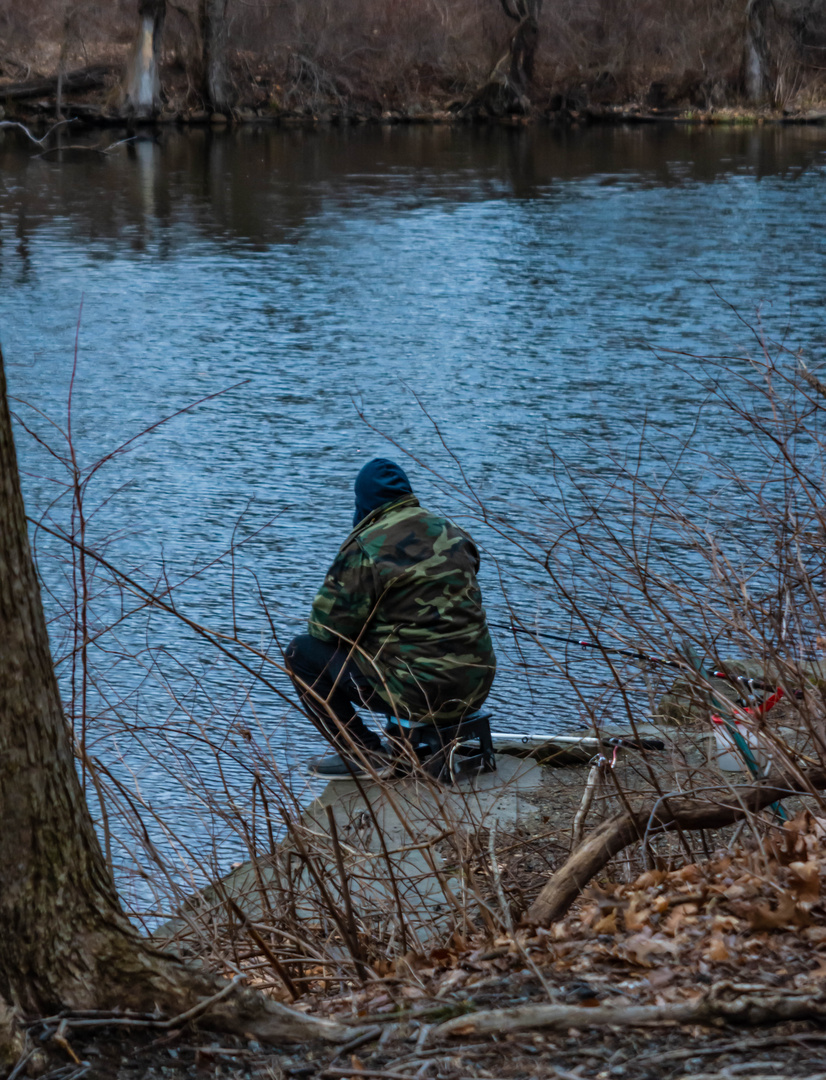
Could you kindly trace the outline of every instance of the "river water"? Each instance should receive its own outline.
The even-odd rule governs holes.
[[[532,528],[542,503],[569,495],[553,456],[608,471],[610,452],[635,444],[643,421],[677,438],[693,429],[706,389],[685,358],[682,372],[664,358],[668,352],[739,356],[756,344],[740,315],[816,365],[824,360],[826,129],[781,127],[726,129],[646,127],[573,130],[414,127],[308,130],[172,131],[95,152],[120,137],[106,132],[63,142],[87,147],[44,156],[15,132],[0,132],[0,332],[10,390],[22,420],[64,452],[63,436],[43,415],[65,428],[76,328],[80,326],[71,426],[79,464],[86,467],[156,420],[220,390],[233,387],[154,431],[102,467],[87,489],[88,539],[142,581],[176,580],[217,559],[233,540],[248,538],[233,567],[223,559],[174,593],[187,616],[266,651],[301,628],[316,587],[351,521],[351,479],[374,454],[399,456],[424,502],[467,522],[485,552],[482,583],[492,621],[508,622],[501,582],[523,616],[560,628],[554,593],[541,573],[489,527],[467,518],[467,490]],[[148,808],[156,842],[169,844],[169,820],[212,872],[244,853],[226,818],[227,801],[250,784],[250,746],[232,733],[237,719],[253,730],[299,801],[308,797],[300,762],[320,744],[288,706],[172,618],[143,611],[95,643],[86,747]],[[491,699],[500,729],[556,730],[577,720],[577,708],[535,655],[517,653],[506,630],[495,629],[502,667]],[[63,612],[73,591],[64,545],[42,533],[36,539],[62,688],[75,714],[80,709]],[[18,427],[18,447],[29,514],[38,518],[65,489],[66,467]],[[700,435],[720,455],[752,469],[748,449],[712,414]],[[108,592],[91,603],[93,631],[120,613]],[[223,792],[223,811],[203,802],[203,786]],[[66,524],[69,505],[65,493],[50,514]],[[217,763],[206,737],[227,751]]]

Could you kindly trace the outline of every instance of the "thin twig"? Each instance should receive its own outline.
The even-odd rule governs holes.
[[[261,950],[287,989],[294,1001],[298,999],[301,995],[289,974],[243,911],[231,897],[226,896],[227,903],[244,926]]]
[[[326,809],[331,839],[340,880],[342,896],[344,901],[346,918],[352,943],[358,948],[358,952],[354,959],[361,961],[362,959],[357,926],[340,843],[334,810],[332,806],[327,806]]]
[[[379,1037],[385,1029],[378,1025],[374,1025],[358,1036],[340,1047],[335,1055],[329,1062],[330,1067],[337,1060],[344,1055],[353,1051],[365,1044],[373,1041]]]
[[[325,1080],[339,1080],[339,1078],[370,1078],[370,1080],[410,1080],[410,1076],[406,1074],[388,1071],[353,1068],[326,1068],[316,1075]]]

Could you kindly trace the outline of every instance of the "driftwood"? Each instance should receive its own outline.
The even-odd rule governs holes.
[[[45,143],[53,132],[59,127],[72,122],[72,120],[62,120],[51,126],[45,134],[41,138],[37,138],[26,125],[16,121],[10,121],[0,120],[0,129],[7,128],[16,128],[20,130],[35,144],[41,146]]]
[[[62,78],[62,93],[83,91],[103,86],[107,77],[113,69],[109,66],[100,65],[88,67],[64,74]],[[17,100],[55,94],[58,88],[59,76],[13,84],[0,85],[0,100]]]
[[[760,993],[740,994],[732,999],[721,998],[713,987],[710,993],[697,1001],[659,1005],[621,1006],[602,1005],[596,1007],[550,1004],[534,1004],[484,1011],[451,1019],[435,1027],[430,1034],[431,1042],[447,1036],[488,1035],[539,1029],[562,1031],[617,1025],[622,1028],[664,1023],[685,1025],[710,1024],[721,1021],[744,1026],[757,1026],[796,1020],[826,1020],[826,1000],[807,993],[796,994]]]
[[[773,772],[759,784],[731,787],[726,801],[672,796],[653,801],[641,809],[616,815],[600,824],[550,878],[527,913],[526,921],[546,927],[563,916],[587,883],[617,854],[655,828],[659,831],[713,829],[733,824],[751,812],[756,812],[792,794],[803,794],[826,787],[826,770],[810,770],[798,776]]]

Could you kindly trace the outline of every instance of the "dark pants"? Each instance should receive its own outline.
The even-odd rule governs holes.
[[[352,743],[366,750],[379,749],[382,744],[379,734],[366,726],[355,709],[359,705],[383,713],[384,703],[352,659],[348,661],[349,649],[319,640],[306,633],[292,639],[285,653],[286,666],[304,706],[338,750],[345,751],[352,748]],[[308,694],[307,687],[314,692]]]

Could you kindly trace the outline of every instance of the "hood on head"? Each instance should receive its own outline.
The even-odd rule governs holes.
[[[355,499],[355,512],[353,522],[354,527],[373,511],[383,505],[397,500],[405,495],[413,493],[408,477],[400,466],[390,459],[376,458],[367,463],[360,471],[354,483]]]

